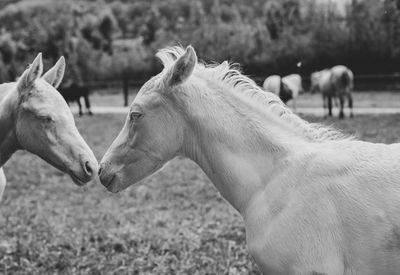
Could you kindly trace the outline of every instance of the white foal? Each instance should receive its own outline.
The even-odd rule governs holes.
[[[41,54],[39,54],[30,66],[15,83],[0,84],[0,190],[4,191],[5,179],[2,167],[15,151],[23,149],[37,155],[58,169],[69,174],[77,185],[82,185],[91,180],[97,172],[98,166],[95,156],[78,132],[71,112],[66,102],[56,89],[61,82],[64,74],[65,66],[64,58],[60,59],[55,66],[42,76],[43,68]]]
[[[180,155],[190,158],[202,168],[226,200],[239,211],[244,220],[248,245],[251,254],[264,274],[326,274],[330,275],[357,274],[400,274],[400,144],[386,145],[353,140],[332,129],[306,122],[291,112],[276,95],[263,91],[252,81],[224,63],[216,67],[209,67],[198,63],[192,46],[185,50],[178,48],[163,49],[158,54],[165,67],[161,73],[144,84],[132,104],[123,129],[105,154],[101,163],[100,176],[101,182],[110,192],[117,192],[124,189],[156,171],[175,156]]]

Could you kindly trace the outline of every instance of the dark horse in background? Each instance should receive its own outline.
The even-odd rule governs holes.
[[[82,107],[80,99],[83,97],[84,99],[86,109],[88,114],[91,115],[93,114],[91,110],[90,100],[89,98],[90,90],[88,86],[86,85],[81,85],[74,83],[70,84],[70,85],[62,87],[59,88],[59,91],[64,98],[68,104],[73,101],[77,102],[79,109],[79,116],[83,115]]]

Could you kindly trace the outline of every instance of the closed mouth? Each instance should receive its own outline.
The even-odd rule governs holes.
[[[68,174],[74,182],[76,185],[81,186],[85,185],[90,179],[88,180],[83,180],[79,177],[71,170],[67,168],[66,169],[67,165],[62,165],[57,163],[53,161],[49,158],[42,156],[40,156],[41,158],[56,168],[63,172]]]
[[[110,188],[116,176],[115,173],[110,180],[106,183],[102,183],[104,182],[101,183],[108,189]]]
[[[86,184],[88,182],[86,181],[81,180],[81,179],[71,172],[70,174],[69,172],[69,174],[72,179],[78,186],[82,186]]]

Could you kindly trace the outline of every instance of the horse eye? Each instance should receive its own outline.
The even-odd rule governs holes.
[[[43,121],[47,122],[51,122],[55,120],[51,117],[49,116],[39,116],[39,118]]]
[[[131,112],[130,115],[130,119],[133,121],[135,121],[143,117],[145,115],[139,112]]]

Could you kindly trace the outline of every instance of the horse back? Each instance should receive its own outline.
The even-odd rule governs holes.
[[[59,88],[59,91],[66,101],[72,101],[79,100],[79,98],[88,96],[90,91],[90,90],[88,86],[80,85],[74,83],[74,84],[71,85],[66,87]]]

